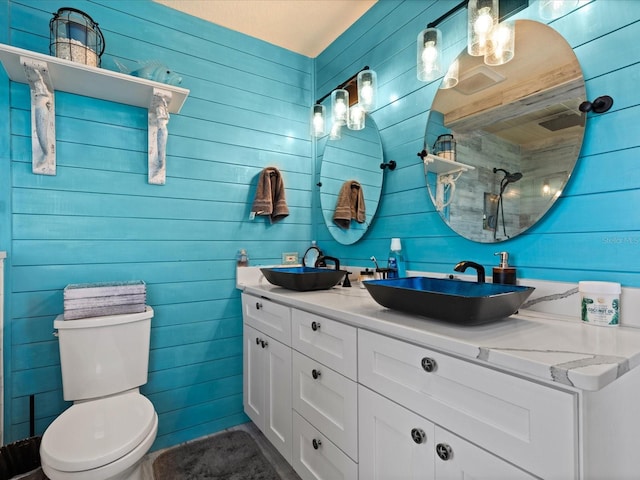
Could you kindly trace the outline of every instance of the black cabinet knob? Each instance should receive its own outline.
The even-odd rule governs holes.
[[[446,461],[452,458],[453,454],[451,447],[447,444],[443,443],[440,443],[436,445],[436,452],[439,458],[443,460],[444,461]]]
[[[257,336],[256,338],[256,344],[259,345],[260,345],[260,340]]]
[[[258,309],[258,310],[262,308],[262,304],[258,302],[256,302],[256,309]]]
[[[428,373],[434,372],[437,368],[437,364],[435,360],[435,359],[428,357],[424,357],[421,361],[422,368],[427,372],[430,372]]]
[[[311,323],[311,327],[313,331],[315,331],[319,330],[321,325],[320,324],[319,322],[314,321]]]
[[[313,448],[317,450],[322,444],[321,440],[319,439],[313,439],[312,442]]]
[[[260,341],[262,348],[264,348],[268,346],[268,342],[264,340],[262,340]]]
[[[312,376],[314,379],[318,379],[321,375],[321,372],[319,370],[315,369],[313,369],[312,372]]]
[[[417,428],[413,428],[411,431],[411,436],[415,443],[420,444],[424,443],[426,440],[426,434],[423,429]]]

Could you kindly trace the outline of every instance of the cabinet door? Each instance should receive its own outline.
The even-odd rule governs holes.
[[[302,416],[352,458],[357,461],[357,387],[356,383],[315,361],[293,350],[293,408]]]
[[[264,349],[265,395],[265,416],[263,432],[268,440],[276,447],[287,461],[291,463],[292,446],[291,448],[292,434],[292,379],[291,375],[292,369],[292,359],[291,348],[271,338]]]
[[[438,480],[458,480],[462,479],[487,480],[533,480],[537,478],[468,442],[457,436],[438,427],[435,427],[435,475]]]
[[[245,412],[253,422],[265,435],[287,461],[291,463],[292,441],[291,371],[291,349],[268,336],[245,324],[244,329],[243,367],[243,402]]]
[[[264,403],[265,379],[263,363],[264,354],[259,340],[267,337],[253,328],[245,324],[243,328],[243,402],[245,412],[254,423],[262,430],[264,423]]]
[[[360,478],[364,480],[434,480],[434,450],[435,446],[434,425],[430,422],[412,412],[360,385],[358,389],[359,401],[359,468]]]
[[[293,418],[294,441],[292,465],[300,477],[304,480],[358,480],[358,465],[309,423],[294,411]],[[364,476],[362,480],[370,480]]]

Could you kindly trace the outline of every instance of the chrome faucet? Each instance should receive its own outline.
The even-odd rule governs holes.
[[[464,272],[469,267],[474,268],[477,272],[477,283],[485,283],[485,270],[483,266],[475,262],[471,261],[460,261],[454,268],[455,271],[460,272]]]

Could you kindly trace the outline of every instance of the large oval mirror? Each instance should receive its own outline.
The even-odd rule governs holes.
[[[516,20],[515,25],[515,56],[510,62],[499,66],[485,66],[483,57],[472,57],[464,51],[458,56],[459,82],[452,88],[444,88],[444,81],[434,99],[426,129],[424,158],[428,189],[436,207],[444,221],[457,233],[470,240],[487,243],[507,240],[527,230],[545,214],[562,192],[572,172],[582,145],[586,116],[577,108],[586,98],[584,79],[577,59],[572,49],[560,34],[547,25],[531,20]]]
[[[364,235],[377,209],[382,187],[383,171],[380,167],[382,160],[382,144],[378,129],[372,117],[367,115],[365,121],[365,128],[361,130],[342,129],[340,139],[326,141],[320,171],[321,192],[320,199],[323,216],[327,227],[335,240],[346,245],[355,243]]]

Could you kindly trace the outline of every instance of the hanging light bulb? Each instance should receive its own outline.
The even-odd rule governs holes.
[[[348,119],[349,101],[349,94],[347,90],[343,89],[337,89],[332,92],[331,97],[332,114],[333,122],[341,125],[345,125]]]
[[[368,69],[359,72],[357,77],[358,95],[358,103],[365,112],[369,112],[376,108],[377,75],[375,71]]]
[[[459,62],[457,58],[454,62],[452,62],[447,71],[439,88],[442,89],[449,89],[454,87],[458,84],[459,78]]]
[[[577,6],[579,2],[578,0],[539,0],[539,15],[546,20],[551,20],[557,18],[566,14],[573,10]]]
[[[489,36],[492,29],[498,22],[498,0],[469,0],[468,5],[468,41],[467,50],[469,55],[476,56],[484,56],[487,52]]]
[[[311,127],[311,135],[317,138],[321,137],[325,135],[325,109],[324,105],[315,104],[317,105],[313,105],[311,112],[311,119],[310,123]]]
[[[342,125],[338,123],[334,122],[333,121],[332,126],[329,135],[329,139],[332,140],[337,140],[341,139],[341,133]]]
[[[508,62],[514,57],[515,49],[515,31],[513,22],[502,22],[493,27],[489,35],[489,47],[484,57],[484,63],[493,66],[502,65]]]
[[[441,69],[440,63],[441,59],[441,49],[442,41],[441,32],[435,28],[427,28],[420,32],[417,38],[417,78],[422,81],[430,81],[436,79],[440,73]]]
[[[364,129],[365,125],[365,113],[364,109],[359,105],[361,104],[356,104],[349,109],[349,118],[347,126],[351,130],[360,130]]]

